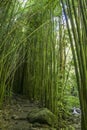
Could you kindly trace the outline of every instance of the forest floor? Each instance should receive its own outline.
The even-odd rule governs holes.
[[[56,130],[56,128],[52,128],[47,125],[43,124],[35,123],[33,124],[29,123],[28,119],[27,121],[27,116],[30,110],[31,111],[34,107],[34,109],[39,107],[39,104],[38,103],[30,102],[30,101],[26,99],[21,97],[17,97],[17,98],[12,99],[10,103],[11,104],[5,103],[5,106],[4,104],[3,109],[0,109],[0,130]],[[80,117],[73,116],[73,120],[71,117],[70,120],[72,120],[68,123],[76,129],[74,130],[80,130]],[[61,128],[60,130],[62,130]],[[70,128],[69,130],[71,130]]]

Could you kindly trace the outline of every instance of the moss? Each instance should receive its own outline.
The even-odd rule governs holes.
[[[27,118],[28,118],[29,122],[33,123],[37,122],[43,124],[48,124],[48,125],[53,127],[57,127],[58,121],[57,123],[57,118],[51,111],[46,108],[36,108],[38,109],[34,109],[30,111]]]

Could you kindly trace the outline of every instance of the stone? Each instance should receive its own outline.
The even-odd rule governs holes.
[[[27,118],[28,119],[30,123],[37,123],[35,122],[42,124],[46,124],[52,127],[57,127],[58,122],[57,118],[51,111],[46,108],[36,108],[38,109],[34,109],[29,112]]]

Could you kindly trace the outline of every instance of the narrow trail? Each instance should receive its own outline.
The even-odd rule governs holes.
[[[44,124],[44,125],[37,123],[32,124],[27,120],[27,116],[30,110],[31,111],[33,109],[35,109],[39,107],[39,104],[37,103],[31,103],[29,100],[21,98],[16,98],[18,99],[12,99],[11,103],[6,105],[6,107],[5,105],[1,111],[0,109],[0,130],[52,130],[49,126]],[[56,130],[55,128],[54,130]]]
[[[10,104],[7,104],[2,107],[4,108],[0,110],[0,130],[56,130],[56,128],[52,128],[49,126],[44,124],[34,123],[35,124],[29,123],[28,119],[27,121],[27,116],[30,110],[31,111],[32,109],[36,109],[40,106],[38,102],[37,103],[31,102],[28,100],[24,98],[17,97],[16,99],[12,99]],[[73,117],[72,123],[73,121],[72,125],[75,129],[76,130],[80,130],[80,118],[78,117]]]

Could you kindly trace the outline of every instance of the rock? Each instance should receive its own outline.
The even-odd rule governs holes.
[[[29,121],[29,122],[33,123],[37,123],[35,122],[42,124],[48,124],[48,125],[53,127],[57,127],[58,121],[57,122],[57,117],[49,110],[46,108],[36,108],[38,109],[34,109],[29,112],[27,118]]]
[[[73,110],[72,114],[74,115],[78,115],[81,114],[81,110],[78,108],[75,107],[71,110]]]
[[[16,115],[12,115],[12,117],[11,118],[15,120],[19,119],[20,118]]]
[[[82,113],[81,112],[80,108],[76,108],[76,110],[78,113]]]
[[[81,109],[76,107],[73,107],[72,109],[72,113],[75,109],[77,111],[75,112],[81,113]]]
[[[15,115],[12,116],[11,119],[16,120],[27,120],[27,118],[25,114],[24,113],[20,116],[19,114],[19,116]]]

